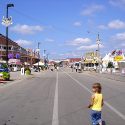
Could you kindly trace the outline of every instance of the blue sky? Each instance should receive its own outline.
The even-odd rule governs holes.
[[[9,15],[13,17],[13,23],[9,29],[9,37],[13,40],[17,42],[21,45],[26,48],[30,48],[37,49],[37,43],[40,42],[41,54],[42,55],[44,49],[46,49],[51,58],[60,58],[75,57],[79,57],[83,56],[86,51],[92,51],[97,49],[96,39],[98,32],[100,33],[101,45],[101,51],[102,55],[111,51],[114,49],[124,49],[125,45],[125,15],[124,17],[125,9],[125,0],[0,0],[0,20],[5,14],[5,8],[7,3],[14,3],[15,7],[9,9]],[[5,27],[0,24],[0,33],[5,34]]]

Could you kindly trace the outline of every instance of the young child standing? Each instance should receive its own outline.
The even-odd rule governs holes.
[[[91,109],[91,119],[92,125],[102,125],[101,110],[102,112],[103,102],[103,96],[101,92],[102,88],[100,83],[96,83],[94,84],[93,84],[92,88],[93,94],[91,98],[91,102],[88,107],[89,108]]]

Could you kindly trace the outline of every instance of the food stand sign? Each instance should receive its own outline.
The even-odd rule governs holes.
[[[116,62],[121,61],[123,60],[123,56],[115,56],[114,59],[114,61],[118,61]]]
[[[91,57],[95,56],[95,52],[88,52],[87,54],[86,52],[86,57],[91,56]]]

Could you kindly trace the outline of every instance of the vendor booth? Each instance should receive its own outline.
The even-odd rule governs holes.
[[[104,69],[102,70],[107,71],[108,67],[108,64],[111,63],[113,64],[113,68],[112,68],[114,72],[122,72],[125,68],[125,56],[123,55],[125,55],[123,50],[122,50],[116,49],[118,50],[113,50],[111,53],[107,54],[106,55],[102,60],[103,64],[102,62],[103,68]]]
[[[98,57],[98,56],[97,52],[87,52],[85,55],[85,56],[82,62],[84,65],[84,70],[96,70],[99,65],[100,61]]]
[[[8,64],[9,62],[9,67],[10,71],[20,71],[21,70],[22,62],[21,64],[20,59],[9,59]]]

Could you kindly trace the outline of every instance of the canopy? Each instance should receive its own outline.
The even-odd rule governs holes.
[[[121,60],[123,61],[118,61],[121,62],[125,63],[125,60]]]
[[[37,66],[40,65],[38,66],[43,66],[45,64],[43,62],[39,62],[39,64],[37,63],[32,65]]]
[[[8,64],[12,65],[10,64],[18,65],[22,65],[22,63],[20,62],[12,62]]]
[[[6,63],[6,61],[2,60],[0,60],[0,63]]]
[[[22,65],[22,64],[20,60],[21,59],[9,59],[8,63],[11,65],[12,64],[18,65]]]

